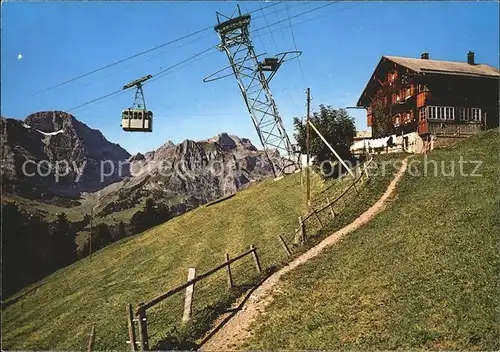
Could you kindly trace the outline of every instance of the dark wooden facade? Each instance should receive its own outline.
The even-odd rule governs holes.
[[[417,132],[421,135],[466,135],[475,134],[487,128],[497,127],[499,123],[499,69],[490,66],[474,64],[474,54],[469,51],[468,62],[455,62],[430,60],[425,52],[420,59],[405,58],[386,56],[382,57],[360,98],[356,106],[367,108],[367,125],[377,128],[373,123],[375,112],[392,120],[392,133],[404,133]],[[374,137],[381,134],[373,130]]]

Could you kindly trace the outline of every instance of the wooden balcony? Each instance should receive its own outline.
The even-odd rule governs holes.
[[[474,135],[480,133],[483,129],[483,125],[480,123],[461,123],[454,121],[448,121],[444,122],[438,121],[427,121],[427,129],[428,133],[438,136],[467,136]],[[420,132],[420,124],[419,126],[419,134]]]

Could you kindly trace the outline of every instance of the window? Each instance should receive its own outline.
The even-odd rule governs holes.
[[[461,107],[459,109],[459,117],[461,121],[467,121],[468,119],[467,112],[467,108]]]
[[[481,109],[477,108],[471,108],[471,119],[474,121],[481,121]]]
[[[451,120],[453,120],[453,109],[450,107],[445,107],[444,110],[444,119]]]
[[[435,107],[431,106],[430,106],[426,109],[428,109],[428,118],[431,119],[435,119],[436,117]]]
[[[441,106],[439,107],[433,106],[429,106],[428,108],[427,106],[428,111],[427,116],[428,119],[452,120],[456,119],[455,118],[455,109],[452,107],[445,107]],[[419,117],[421,121],[424,117],[422,116],[422,112],[421,111]]]
[[[398,127],[400,124],[400,117],[401,116],[397,115],[394,120],[394,126]]]
[[[405,123],[408,123],[412,120],[410,112],[407,112],[405,115]]]
[[[425,120],[426,116],[425,115],[425,110],[426,112],[425,108],[420,108],[419,111],[419,120],[421,121]]]

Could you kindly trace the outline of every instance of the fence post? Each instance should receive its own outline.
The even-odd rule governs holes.
[[[256,247],[255,249],[254,245],[250,245],[250,249],[253,250],[252,255],[254,263],[256,267],[257,272],[260,273],[261,273],[261,266],[258,257]]]
[[[335,218],[336,215],[334,210],[333,206],[328,197],[326,198],[329,205],[331,216],[332,214],[332,218]]]
[[[192,307],[192,299],[194,291],[194,284],[192,284],[186,288],[184,307],[183,317],[182,318],[182,322],[185,323],[189,321],[191,315]],[[189,268],[188,271],[188,276],[187,281],[189,281],[195,278],[196,274],[196,269],[194,268]]]
[[[291,256],[291,253],[286,243],[283,239],[281,235],[278,235],[279,240],[283,248],[288,256]]]
[[[95,339],[95,323],[93,323],[90,335],[90,337],[88,345],[88,352],[91,352],[93,350]]]
[[[134,318],[132,306],[133,305],[129,304],[127,306],[127,318],[129,333],[129,340],[131,347],[131,351],[134,352],[136,351],[136,340],[134,324]]]
[[[146,310],[141,307],[143,303],[140,303],[138,309],[137,315],[138,315],[139,322],[138,327],[139,325],[139,333],[141,338],[140,341],[140,347],[141,351],[148,351],[149,349],[148,335],[147,328]]]
[[[231,289],[234,287],[231,271],[230,265],[228,262],[227,267],[227,278],[228,288]],[[230,260],[229,255],[227,252],[225,257],[226,261],[226,262]]]
[[[299,227],[295,234],[295,244],[303,243],[305,240],[305,225],[303,221],[301,216],[298,217],[299,221]]]
[[[323,228],[323,223],[322,223],[316,210],[314,208],[313,212],[315,216],[315,217],[319,223],[321,228]]]

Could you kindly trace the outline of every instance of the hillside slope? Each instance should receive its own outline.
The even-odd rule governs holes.
[[[169,141],[155,150],[142,154],[131,155],[117,144],[109,142],[100,131],[89,127],[72,115],[58,111],[44,111],[29,115],[24,121],[0,117],[0,127],[2,139],[0,144],[2,191],[5,195],[2,200],[14,201],[30,213],[35,213],[49,220],[53,219],[56,213],[65,212],[72,221],[80,221],[92,209],[97,222],[112,224],[121,221],[128,222],[134,213],[142,209],[147,199],[151,198],[172,207],[176,215],[226,195],[234,193],[252,183],[273,175],[272,168],[263,150],[258,150],[248,139],[222,133],[209,139],[197,141],[185,140],[177,145]]]
[[[231,198],[209,206],[200,207],[136,236],[127,238],[95,253],[91,262],[86,258],[28,287],[11,298],[3,311],[3,343],[7,349],[85,349],[90,327],[94,321],[97,327],[96,350],[120,350],[126,348],[127,330],[124,312],[127,303],[135,304],[146,301],[166,290],[184,282],[189,267],[194,267],[200,274],[225,261],[225,252],[233,256],[245,252],[251,243],[258,249],[262,267],[267,269],[291,260],[284,253],[276,235],[292,238],[296,227],[298,216],[305,213],[305,202],[299,174],[293,174],[279,181],[268,179],[244,189]],[[162,303],[148,312],[150,346],[154,347],[172,335],[172,328],[179,325],[182,314],[183,300],[182,293]],[[367,184],[358,202],[346,202],[348,208],[339,207],[335,223],[325,227],[325,232],[339,226],[369,207],[392,179],[392,173]],[[195,314],[210,306],[211,310],[227,292],[226,275],[224,270],[208,280],[197,283],[194,308]],[[335,197],[350,183],[349,179],[325,183],[315,174],[312,180],[314,198],[319,202],[323,202],[325,196]],[[235,284],[242,289],[252,282],[255,270],[250,257],[232,268]]]
[[[14,296],[3,311],[3,345],[9,349],[69,349],[74,350],[83,349],[88,338],[88,329],[94,321],[97,325],[96,349],[122,349],[126,348],[127,330],[124,313],[127,302],[134,304],[151,298],[169,288],[182,283],[185,279],[188,267],[195,267],[200,273],[222,263],[226,252],[234,256],[246,250],[251,243],[260,248],[272,247],[280,255],[276,234],[293,232],[297,217],[303,213],[304,200],[300,184],[300,175],[293,175],[277,182],[267,180],[251,186],[225,201],[206,207],[200,207],[143,233],[113,244],[95,253],[91,262],[86,258],[51,275]],[[174,322],[180,321],[182,302],[170,300],[161,306],[155,321],[155,311],[150,314],[151,324],[157,328],[159,323],[166,328]],[[151,335],[153,344],[158,336]],[[204,291],[203,287],[198,285],[199,292]],[[235,271],[235,278],[242,275]],[[270,265],[264,260],[263,265]]]
[[[398,186],[396,197],[386,211],[364,227],[346,237],[341,243],[282,278],[280,293],[268,309],[253,326],[254,336],[243,348],[254,349],[373,349],[392,350],[396,349],[499,350],[498,310],[500,301],[498,294],[498,282],[500,263],[498,248],[500,237],[498,172],[500,143],[499,129],[463,141],[449,149],[436,151],[426,157],[417,155],[410,162],[407,173]],[[444,164],[446,174],[434,175],[433,160],[440,167]],[[463,175],[460,175],[459,160],[483,162],[477,171],[475,162],[463,164]],[[452,161],[456,176],[451,176]],[[482,176],[471,176],[474,170]]]

